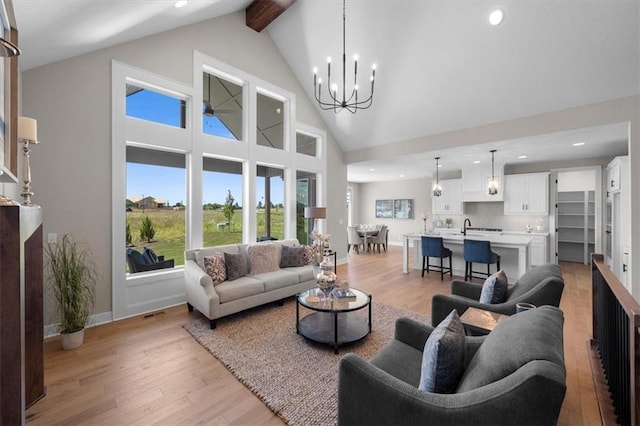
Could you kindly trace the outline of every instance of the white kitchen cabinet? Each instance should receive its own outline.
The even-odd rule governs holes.
[[[503,187],[503,166],[496,166],[492,175],[491,166],[469,166],[462,170],[462,198],[464,202],[503,201],[504,188]],[[488,195],[488,185],[493,175],[498,182],[498,193],[495,195]]]
[[[508,175],[504,176],[504,215],[544,215],[548,214],[548,191],[549,193],[548,183],[549,173],[529,173],[531,174]]]
[[[442,195],[438,197],[432,196],[432,214],[448,214],[452,215],[463,214],[463,205],[461,191],[462,184],[461,179],[449,179],[447,180],[440,180],[439,182],[442,188]]]
[[[621,187],[621,167],[622,163],[620,157],[618,157],[611,161],[607,167],[607,187],[606,189],[608,198],[613,193],[620,191]]]
[[[531,241],[529,247],[529,261],[530,267],[538,266],[549,263],[548,260],[548,233],[531,233],[519,231],[504,231],[503,234],[508,235],[519,235],[531,237]]]
[[[629,163],[628,156],[620,156],[611,161],[607,167],[607,191],[610,192],[610,203],[611,208],[607,210],[610,216],[606,221],[610,223],[609,236],[611,240],[610,252],[611,260],[610,268],[621,282],[631,291],[631,281],[627,278],[631,276],[632,260],[630,238],[631,216],[629,178]]]

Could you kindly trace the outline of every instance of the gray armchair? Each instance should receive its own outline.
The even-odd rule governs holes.
[[[515,315],[499,324],[489,335],[480,337],[466,337],[466,369],[455,393],[449,394],[424,393],[418,389],[421,372],[422,352],[426,341],[433,328],[406,318],[396,320],[395,338],[368,362],[352,353],[345,355],[339,364],[338,407],[338,425],[556,425],[566,390],[566,374],[563,351],[563,313],[555,307],[546,306]]]
[[[496,304],[483,304],[479,301],[483,285],[454,279],[451,283],[451,294],[435,294],[432,299],[432,325],[437,325],[455,308],[460,316],[470,307],[474,307],[506,315],[513,315],[516,311],[516,303],[530,303],[536,306],[550,305],[558,307],[563,293],[564,281],[559,266],[554,264],[546,264],[531,269],[520,277],[514,285],[510,287],[507,299],[504,303]]]

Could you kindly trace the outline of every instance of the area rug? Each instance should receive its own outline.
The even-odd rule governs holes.
[[[372,333],[360,341],[341,347],[337,356],[331,347],[309,341],[295,331],[295,300],[289,298],[282,307],[272,304],[253,309],[219,320],[216,329],[211,330],[207,319],[194,320],[185,325],[186,330],[224,365],[274,412],[290,425],[329,425],[337,423],[337,366],[340,359],[346,352],[354,352],[367,360],[374,355],[393,338],[395,319],[404,316],[426,323],[430,323],[428,316],[375,302],[372,307]],[[366,309],[357,312],[366,315]],[[308,313],[301,308],[301,315]]]

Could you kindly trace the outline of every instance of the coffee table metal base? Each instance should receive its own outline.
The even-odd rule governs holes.
[[[298,333],[309,339],[319,343],[323,343],[332,345],[336,354],[340,345],[357,341],[368,335],[371,331],[370,319],[368,320],[360,315],[351,312],[341,313],[316,312],[306,316],[299,321],[298,326]]]

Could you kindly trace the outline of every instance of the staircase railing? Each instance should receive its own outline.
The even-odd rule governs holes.
[[[588,345],[591,352],[592,367],[600,409],[603,424],[640,425],[640,306],[606,264],[602,254],[592,254],[593,335]]]

